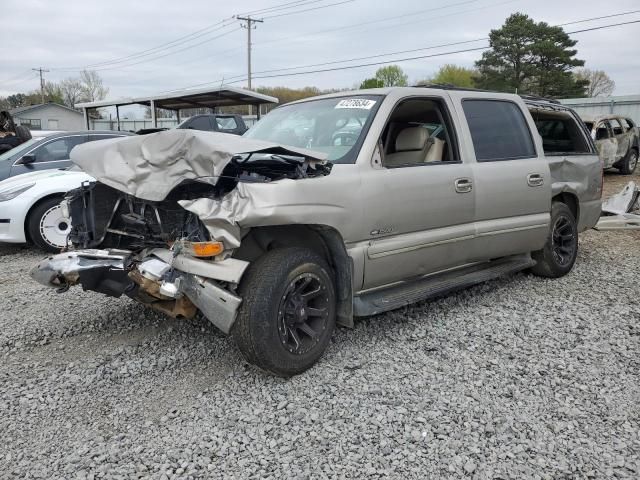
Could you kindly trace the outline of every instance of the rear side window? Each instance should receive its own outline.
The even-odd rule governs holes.
[[[635,125],[633,122],[633,120],[626,118],[628,119],[622,119],[624,127],[625,125],[627,129],[633,128]]]
[[[208,116],[202,116],[201,117],[197,117],[192,120],[189,124],[187,128],[190,129],[200,130],[204,131],[208,131],[213,130]]]
[[[522,111],[516,104],[508,101],[490,100],[463,100],[463,108],[471,134],[477,161],[494,161],[529,158],[536,156],[533,140]]]
[[[238,128],[236,121],[234,117],[216,117],[216,121],[218,129],[221,130],[234,130]]]
[[[566,112],[558,111],[551,111],[532,108],[530,112],[533,118],[538,131],[541,137],[544,151],[546,155],[577,153],[591,153],[590,148],[580,126],[572,115]]]

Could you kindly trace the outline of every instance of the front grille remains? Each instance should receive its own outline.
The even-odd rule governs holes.
[[[69,240],[76,248],[118,248],[134,250],[152,247],[165,247],[177,239],[184,238],[194,241],[209,240],[207,232],[197,216],[185,210],[178,204],[177,200],[203,197],[211,194],[209,186],[195,183],[181,186],[174,190],[165,200],[158,202],[146,201],[121,192],[99,182],[90,182],[71,192],[67,195],[72,225]]]

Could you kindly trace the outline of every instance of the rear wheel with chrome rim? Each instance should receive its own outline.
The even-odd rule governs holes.
[[[71,228],[70,220],[64,216],[60,207],[61,197],[53,197],[41,201],[32,209],[27,219],[26,229],[32,242],[38,247],[47,252],[58,252],[67,245],[67,237]]]
[[[239,289],[243,301],[233,328],[232,334],[241,352],[248,361],[269,372],[280,376],[287,377],[303,372],[315,364],[325,351],[335,327],[336,299],[332,273],[324,258],[313,251],[305,248],[283,248],[270,251],[251,264],[245,273]]]

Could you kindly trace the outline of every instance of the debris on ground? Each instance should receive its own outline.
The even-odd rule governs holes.
[[[608,230],[640,230],[640,188],[635,182],[631,181],[618,193],[603,201],[602,208],[603,215],[598,223],[594,228],[601,231]]]

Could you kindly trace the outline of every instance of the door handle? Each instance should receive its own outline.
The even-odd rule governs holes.
[[[461,179],[456,179],[454,183],[456,193],[468,193],[472,191],[472,185],[473,185],[471,180],[467,178],[459,178]]]
[[[542,175],[538,174],[529,174],[527,177],[527,182],[528,186],[533,187],[538,187],[543,185],[544,183],[544,179]]]

